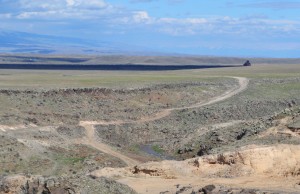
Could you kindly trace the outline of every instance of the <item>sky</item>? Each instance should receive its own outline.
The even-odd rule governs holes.
[[[9,31],[24,32],[42,35],[51,35],[56,36],[117,43],[121,45],[132,45],[158,52],[197,55],[240,56],[263,57],[299,57],[300,49],[300,0],[216,0],[0,0],[0,31]]]

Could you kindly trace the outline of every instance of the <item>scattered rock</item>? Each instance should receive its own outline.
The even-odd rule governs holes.
[[[92,193],[107,193],[130,194],[135,194],[136,192],[129,188],[129,187],[116,182],[105,178],[93,179],[84,176],[80,177],[54,177],[46,178],[48,177],[34,176],[16,175],[14,176],[0,177],[0,193],[11,194],[30,194],[34,193],[53,194],[69,194]]]
[[[202,192],[204,192],[204,194],[212,194],[213,190],[216,188],[215,185],[208,185],[202,188]]]

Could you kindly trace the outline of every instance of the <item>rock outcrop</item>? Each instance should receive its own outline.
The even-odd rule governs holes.
[[[251,64],[249,60],[248,60],[242,65],[245,66],[251,66]]]
[[[12,176],[0,177],[0,194],[34,194],[32,193],[41,194],[71,194],[94,193],[116,193],[123,194],[127,193],[134,194],[137,193],[131,189],[127,186],[105,178],[93,179],[89,177],[84,176],[78,177],[46,177],[40,176],[18,175],[14,175]]]

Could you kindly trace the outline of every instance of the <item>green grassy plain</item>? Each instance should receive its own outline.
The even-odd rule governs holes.
[[[280,65],[260,64],[255,64],[251,67],[235,67],[211,69],[186,70],[170,71],[77,71],[31,70],[1,70],[0,75],[0,88],[42,88],[46,89],[51,88],[72,87],[99,87],[122,88],[141,87],[154,84],[176,82],[190,81],[214,80],[219,78],[217,77],[232,76],[240,76],[257,79],[262,78],[277,78],[300,77],[300,65],[294,65],[284,64]]]

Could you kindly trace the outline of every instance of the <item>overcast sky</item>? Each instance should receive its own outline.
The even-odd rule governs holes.
[[[116,42],[145,47],[153,50],[174,53],[181,53],[199,55],[263,56],[284,57],[300,57],[300,0],[255,0],[146,0],[0,0],[0,31],[16,31],[68,37],[78,37],[91,40]]]

